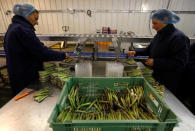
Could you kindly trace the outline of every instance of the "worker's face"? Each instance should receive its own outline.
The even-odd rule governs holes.
[[[158,20],[154,19],[152,19],[152,28],[158,32],[159,31],[167,25],[167,24],[162,23]]]
[[[33,26],[38,25],[39,13],[35,12],[31,14],[27,17],[27,19]]]

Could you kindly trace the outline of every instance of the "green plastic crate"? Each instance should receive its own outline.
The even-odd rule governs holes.
[[[50,125],[51,128],[53,128],[53,131],[172,131],[175,126],[178,122],[177,116],[169,108],[163,101],[159,95],[154,91],[149,84],[144,78],[140,77],[140,78],[136,77],[108,78],[103,77],[93,78],[79,78],[73,77],[75,78],[69,78],[69,79],[66,84],[61,93],[56,105],[53,110],[48,121]],[[85,85],[85,89],[83,86],[83,95],[94,97],[94,96],[101,95],[101,91],[105,88],[109,87],[115,90],[119,90],[123,88],[126,83],[128,83],[131,85],[139,85],[143,87],[144,89],[144,93],[147,100],[147,103],[149,107],[154,113],[158,118],[160,122],[156,120],[73,120],[67,121],[64,123],[58,123],[57,124],[56,119],[58,115],[66,104],[67,97],[66,97],[69,92],[71,87],[78,83],[88,83],[89,85],[90,86]],[[153,99],[151,96],[152,93]]]

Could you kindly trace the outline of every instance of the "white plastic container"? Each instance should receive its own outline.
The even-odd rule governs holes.
[[[106,77],[123,77],[124,65],[120,63],[116,62],[107,62],[106,65]]]
[[[75,76],[78,77],[92,77],[92,64],[89,62],[86,62],[82,63],[76,63],[75,68]]]

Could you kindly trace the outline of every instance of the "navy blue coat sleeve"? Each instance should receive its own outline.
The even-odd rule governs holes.
[[[175,37],[171,43],[171,47],[170,45],[171,51],[170,56],[168,56],[160,58],[156,58],[154,59],[154,63],[153,68],[163,70],[179,70],[185,67],[187,62],[188,57],[187,59],[186,57],[188,56],[189,48],[189,39],[184,36],[180,35],[182,36],[179,36]]]
[[[45,46],[44,45],[38,38],[33,30],[31,31],[32,30],[19,29],[21,33],[17,33],[17,37],[21,42],[21,43],[25,50],[35,58],[39,59],[43,61],[60,61],[64,59],[65,59],[66,55],[65,56],[65,52],[60,52],[51,50]]]
[[[149,54],[150,48],[152,43],[150,43],[147,47],[142,49],[136,50],[136,56],[149,56]]]

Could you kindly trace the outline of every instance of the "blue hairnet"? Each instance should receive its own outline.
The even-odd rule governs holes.
[[[21,2],[16,4],[15,3],[13,10],[14,14],[21,16],[24,16],[22,17],[27,18],[27,16],[28,16],[35,10],[34,6],[28,3]]]
[[[158,10],[152,14],[151,18],[154,19],[156,19],[165,24],[174,24],[180,21],[180,19],[174,12],[170,11],[167,9],[160,9]]]

